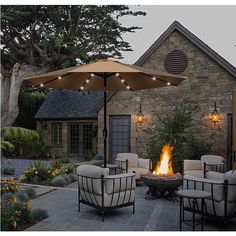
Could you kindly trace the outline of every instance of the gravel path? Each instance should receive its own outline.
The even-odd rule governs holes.
[[[3,168],[6,167],[14,168],[15,170],[14,177],[20,177],[20,176],[25,168],[29,167],[36,162],[40,161],[38,160],[20,159],[11,159],[1,158],[1,171],[2,171]],[[42,162],[47,166],[49,166],[51,162],[50,160],[44,160],[40,162]],[[1,172],[1,174],[1,176],[5,177],[3,176]]]

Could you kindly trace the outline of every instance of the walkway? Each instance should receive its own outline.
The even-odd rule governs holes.
[[[77,208],[77,184],[74,183],[66,187],[71,188],[71,189],[64,190],[62,189],[54,191],[35,199],[32,203],[34,208],[43,208],[48,210],[49,218],[29,228],[28,231],[178,231],[179,227],[179,203],[175,202],[171,202],[164,199],[146,200],[145,197],[147,188],[141,185],[136,187],[136,213],[132,215],[132,206],[114,210],[105,214],[105,221],[102,223],[100,212],[97,210],[81,204],[81,212],[78,213]],[[212,231],[217,230],[225,230],[218,222],[212,223],[206,222],[204,230]],[[228,230],[236,230],[236,218],[229,226]],[[191,230],[187,225],[185,230]]]

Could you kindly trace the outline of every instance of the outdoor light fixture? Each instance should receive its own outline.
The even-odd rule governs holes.
[[[212,114],[212,121],[214,124],[214,126],[219,123],[220,119],[220,114],[216,106],[216,102],[215,101],[215,106],[213,111]]]
[[[141,104],[140,105],[139,111],[136,118],[137,123],[142,124],[144,121],[144,117],[145,117],[142,111]]]

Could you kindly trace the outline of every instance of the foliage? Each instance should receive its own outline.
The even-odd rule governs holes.
[[[1,44],[4,45],[2,52],[2,58],[3,66],[7,69],[11,69],[13,64],[17,61],[27,64],[45,67],[46,66],[52,69],[60,67],[68,67],[76,64],[76,59],[79,58],[81,63],[88,62],[92,60],[110,58],[122,58],[121,51],[131,51],[131,45],[121,37],[126,33],[132,33],[141,28],[134,26],[126,27],[119,20],[126,16],[133,16],[146,15],[146,13],[139,11],[134,12],[130,10],[128,6],[118,5],[60,5],[28,5],[24,6],[4,5],[1,10],[1,32],[2,30]]]
[[[175,109],[174,113],[159,119],[159,125],[155,127],[148,128],[144,131],[149,137],[147,157],[151,159],[154,164],[159,160],[161,152],[163,146],[168,143],[174,147],[172,160],[173,166],[175,172],[182,172],[182,166],[183,160],[190,152],[192,149],[191,158],[194,159],[199,159],[202,154],[210,153],[210,145],[204,141],[199,139],[193,138],[189,131],[192,126],[192,114],[197,111],[197,107],[189,106],[190,107],[182,106]]]
[[[64,187],[66,185],[65,178],[64,180],[63,176],[56,176],[51,182],[51,183],[53,186]]]
[[[15,169],[10,167],[4,167],[2,170],[2,174],[5,175],[14,175],[15,171]]]
[[[66,164],[70,163],[70,160],[67,158],[64,158],[60,159],[60,161],[62,164]]]
[[[15,195],[17,201],[23,202],[27,202],[29,199],[28,195],[24,192],[22,191],[18,191]]]
[[[77,179],[77,175],[70,173],[72,174],[68,174],[69,179],[70,177],[71,183],[76,181]]]
[[[32,209],[32,211],[30,213],[30,217],[33,222],[36,222],[41,221],[49,216],[48,215],[48,214],[46,210],[42,209]]]
[[[4,150],[10,152],[14,151],[15,147],[11,142],[3,140],[0,140],[1,150]]]
[[[190,134],[188,139],[185,144],[184,142],[183,153],[183,159],[199,159],[202,155],[209,154],[210,154],[211,150],[211,146],[210,144],[205,141],[207,140],[201,139],[197,139],[193,136],[191,135]]]
[[[60,175],[65,176],[74,172],[74,168],[73,165],[69,165],[63,166],[62,165],[60,160],[54,160],[49,167],[47,167],[40,161],[36,162],[32,165],[24,170],[23,173],[27,182],[36,183],[50,184],[54,178]],[[69,178],[65,177],[67,181],[70,180]]]
[[[16,230],[23,230],[28,226],[37,222],[47,217],[47,213],[45,210],[41,210],[41,213],[39,209],[32,210],[32,205],[31,201],[27,200],[28,201],[17,201],[17,197],[16,198],[13,194],[5,193],[1,199],[1,230],[3,231]],[[19,191],[18,193],[17,191],[16,196],[19,196]]]
[[[5,193],[11,192],[9,193],[15,193],[19,188],[19,182],[17,180],[11,179],[1,179],[1,185],[0,189],[1,195]]]
[[[50,154],[51,146],[45,143],[45,142],[41,140],[39,141],[35,141],[31,143],[31,147],[30,150],[27,155],[28,158],[35,158],[39,159],[37,158],[48,157]]]
[[[31,187],[27,187],[23,189],[23,193],[24,192],[28,195],[29,199],[34,199],[36,197],[36,193],[35,190]]]
[[[31,143],[31,142],[39,140],[39,136],[37,132],[35,131],[19,127],[5,127],[1,129],[1,135],[5,141],[8,141],[12,143],[16,148],[21,156],[25,154]]]
[[[84,158],[86,161],[89,161],[94,159],[94,155],[92,151],[91,150],[87,150],[85,153]]]
[[[14,126],[23,127],[29,129],[36,129],[36,121],[34,118],[37,112],[43,103],[46,97],[45,93],[37,91],[26,91],[25,89],[21,89],[18,100],[19,108],[19,113],[13,125]]]

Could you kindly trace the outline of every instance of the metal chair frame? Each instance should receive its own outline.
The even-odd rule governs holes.
[[[102,221],[104,221],[104,215],[106,210],[111,209],[119,208],[133,205],[133,214],[135,214],[135,198],[134,201],[131,201],[131,193],[133,185],[133,180],[134,176],[116,177],[112,178],[113,184],[113,189],[110,206],[104,206],[104,191],[106,178],[102,174],[100,178],[89,177],[80,175],[79,174],[78,185],[78,211],[80,211],[80,203],[96,208],[101,210],[102,217]],[[101,180],[101,188],[102,206],[99,206],[99,204],[95,196],[94,189],[94,181],[97,180]],[[115,184],[115,180],[116,180],[119,179],[119,190],[118,192],[114,192]],[[121,191],[121,182],[125,177],[126,183],[125,189]],[[113,205],[113,198],[115,193],[119,193],[117,201],[115,205]],[[86,185],[87,189],[90,181],[92,187],[92,191],[90,192],[84,190]],[[120,200],[120,194],[121,192],[125,192],[125,194],[123,198],[122,203],[118,204]],[[126,194],[129,190],[129,198],[128,202],[124,203],[125,202]],[[130,178],[131,184],[131,189],[128,190],[128,178]],[[81,199],[81,191],[87,192],[85,193],[84,194],[85,199]],[[111,180],[111,178],[108,179]]]

